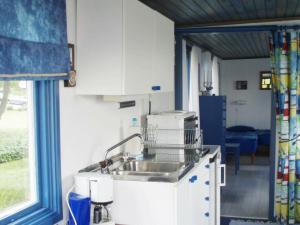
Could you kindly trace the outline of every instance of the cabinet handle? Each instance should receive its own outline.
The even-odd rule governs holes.
[[[193,176],[189,179],[190,184],[191,183],[193,183],[198,179],[196,175],[195,175]]]
[[[221,164],[219,167],[220,170],[218,174],[220,175],[218,175],[219,177],[219,183],[220,187],[222,187],[226,186],[226,166],[225,164]],[[223,174],[223,182],[222,179],[222,172]]]
[[[206,185],[210,185],[210,182],[208,181],[205,182]]]
[[[205,200],[208,201],[209,201],[209,197],[205,197]]]
[[[206,215],[204,216],[209,217],[209,213],[208,212],[204,214]]]
[[[160,91],[161,90],[161,86],[152,86],[152,90],[155,91]]]
[[[210,166],[208,163],[206,166],[205,164],[205,168],[208,168],[206,169],[210,168]]]

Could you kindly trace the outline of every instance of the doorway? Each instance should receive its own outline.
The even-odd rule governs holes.
[[[181,28],[177,29],[177,41],[184,39],[191,43],[196,45],[205,51],[209,51],[214,55],[216,55],[224,61],[228,60],[237,61],[251,60],[264,61],[267,67],[258,68],[256,72],[250,71],[253,77],[243,77],[244,73],[253,69],[251,65],[247,66],[240,64],[241,72],[227,84],[227,90],[231,89],[231,94],[222,90],[222,62],[220,68],[220,77],[219,81],[220,91],[220,95],[226,95],[227,101],[227,114],[233,118],[227,118],[226,128],[239,126],[250,127],[257,136],[257,143],[255,149],[246,149],[241,145],[239,157],[240,166],[236,174],[235,159],[234,155],[228,154],[228,159],[226,159],[227,171],[227,186],[222,190],[221,207],[221,216],[233,218],[262,219],[274,220],[274,200],[275,178],[275,116],[273,113],[274,109],[271,90],[263,91],[259,88],[260,76],[260,72],[270,70],[269,53],[268,42],[270,27],[259,26],[249,28],[243,27],[203,28],[187,29]],[[246,90],[237,90],[237,86],[236,81],[247,81],[247,89],[264,95],[268,92],[268,104],[261,107],[253,107],[253,104],[258,106],[260,97],[252,98]],[[265,116],[263,126],[261,121],[262,109]],[[176,106],[180,105],[180,98],[176,98]],[[252,123],[244,117],[252,118]],[[255,156],[255,159],[251,161],[251,156]],[[267,140],[267,144],[261,140]],[[226,155],[226,149],[222,153]],[[225,60],[222,56],[226,55]]]
[[[269,198],[270,170],[270,138],[272,102],[272,93],[271,89],[261,89],[261,77],[260,75],[262,71],[270,71],[271,66],[269,58],[259,58],[249,59],[245,58],[243,59],[222,60],[220,70],[221,70],[220,77],[221,95],[225,95],[227,100],[226,111],[226,124],[225,147],[227,174],[227,185],[222,189],[221,204],[221,212],[222,216],[258,219],[268,219],[269,213]],[[243,82],[245,87],[239,86],[239,82]]]

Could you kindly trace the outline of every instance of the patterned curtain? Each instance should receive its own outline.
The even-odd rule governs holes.
[[[300,42],[300,31],[285,31],[273,31],[270,41],[273,83],[273,88],[276,99],[276,123],[278,134],[278,166],[276,186],[276,216],[281,225],[300,223],[300,140],[299,136],[300,132],[300,76],[299,72],[300,62],[300,50],[299,46]]]

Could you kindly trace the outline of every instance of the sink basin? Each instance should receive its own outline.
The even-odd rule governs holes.
[[[184,164],[182,163],[159,162],[146,161],[131,161],[123,164],[123,168],[119,168],[124,171],[139,172],[145,173],[149,172],[156,173],[170,173],[178,171]]]
[[[119,167],[110,172],[116,179],[127,180],[157,181],[166,182],[174,182],[180,179],[180,175],[188,168],[184,163],[176,162],[164,162],[142,161],[135,160],[133,161],[125,162]]]

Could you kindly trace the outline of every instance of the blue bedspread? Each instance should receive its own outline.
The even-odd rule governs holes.
[[[226,134],[226,143],[239,143],[240,145],[240,152],[243,153],[249,154],[253,154],[256,152],[258,143],[258,137],[256,132],[254,131],[235,132],[231,131],[227,131]]]

